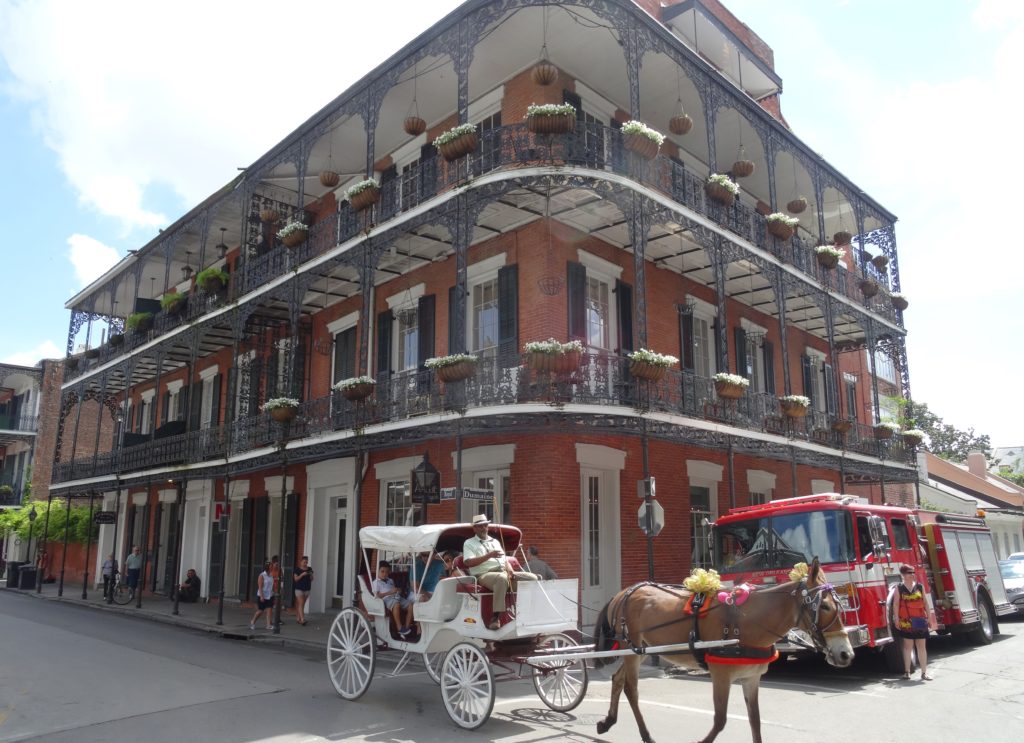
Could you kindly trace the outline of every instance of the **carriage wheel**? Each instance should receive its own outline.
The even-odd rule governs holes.
[[[538,663],[533,675],[533,684],[540,699],[552,710],[566,712],[576,708],[584,698],[588,687],[588,675],[585,660],[581,658],[571,659],[554,659]],[[578,644],[565,634],[556,634],[545,637],[538,645],[536,649],[574,647]]]
[[[375,670],[376,641],[373,630],[364,614],[355,608],[349,607],[341,611],[332,624],[328,638],[327,651],[328,670],[333,684],[338,694],[347,700],[356,700],[369,688]]]
[[[424,664],[428,675],[435,684],[440,684],[442,667],[446,655],[446,651],[441,652],[423,652],[423,658]]]
[[[483,652],[475,644],[463,642],[454,646],[445,656],[441,669],[441,692],[445,707],[452,720],[463,729],[472,730],[481,726],[489,719],[495,700],[495,690],[493,677],[489,662]]]

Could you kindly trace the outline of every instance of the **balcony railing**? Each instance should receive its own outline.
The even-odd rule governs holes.
[[[660,381],[646,381],[630,376],[628,359],[606,354],[588,354],[573,372],[556,374],[531,370],[526,358],[493,356],[480,359],[474,376],[463,383],[441,384],[430,371],[414,371],[379,377],[375,393],[365,401],[354,403],[337,393],[303,402],[296,418],[286,429],[265,414],[239,418],[229,423],[131,446],[84,460],[57,464],[54,474],[55,483],[107,474],[221,459],[263,447],[278,446],[285,435],[290,440],[313,438],[337,431],[360,430],[378,424],[413,420],[420,416],[478,408],[507,406],[512,413],[516,405],[541,403],[559,407],[569,404],[596,405],[610,409],[623,408],[712,420],[753,432],[762,432],[902,462],[910,456],[899,439],[876,441],[872,427],[855,423],[845,435],[832,430],[836,417],[814,409],[804,418],[790,419],[781,414],[775,395],[749,392],[737,401],[717,399],[713,380],[684,371],[668,370]]]
[[[25,414],[12,415],[8,414],[0,414],[0,431],[14,431],[30,433],[34,433],[38,431],[38,416]]]

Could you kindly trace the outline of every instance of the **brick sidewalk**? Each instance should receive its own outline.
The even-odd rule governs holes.
[[[108,611],[172,625],[209,632],[228,637],[280,644],[308,649],[326,651],[327,637],[336,612],[317,615],[307,615],[307,625],[301,626],[297,624],[293,613],[283,610],[281,632],[278,636],[265,629],[265,617],[260,618],[254,631],[249,630],[249,621],[256,609],[244,608],[235,602],[225,602],[222,625],[217,624],[218,605],[215,601],[208,603],[178,603],[178,615],[173,615],[174,603],[165,596],[143,592],[142,608],[136,608],[134,600],[130,605],[106,604],[101,590],[91,591],[86,599],[82,599],[81,585],[73,586],[65,585],[63,596],[58,596],[58,585],[44,583],[41,593],[6,588],[6,582],[0,581],[0,587],[12,593],[49,601],[57,601],[85,606],[98,611]]]

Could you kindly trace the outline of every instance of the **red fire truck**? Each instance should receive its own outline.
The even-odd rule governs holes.
[[[900,580],[898,568],[907,563],[915,568],[918,580],[930,589],[941,633],[966,633],[975,644],[988,644],[999,631],[997,617],[1015,612],[1006,595],[991,534],[983,518],[869,504],[866,500],[850,495],[826,494],[776,500],[765,504],[732,509],[713,524],[714,565],[725,581],[734,583],[771,584],[785,582],[792,565],[818,557],[830,582],[834,584],[844,609],[844,619],[853,646],[887,650],[887,660],[895,670],[903,670],[898,643],[893,643],[886,604],[889,588]],[[785,644],[780,651],[799,652],[802,648],[796,644]]]

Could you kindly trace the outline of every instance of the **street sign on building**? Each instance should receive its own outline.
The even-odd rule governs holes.
[[[115,511],[96,511],[93,515],[94,524],[100,525],[102,524],[111,525],[116,523],[117,515]]]
[[[493,489],[462,488],[462,498],[469,500],[493,500],[494,496]],[[440,489],[440,500],[443,501],[455,500],[458,488],[452,487],[448,487]]]
[[[645,503],[641,505],[638,511],[638,523],[639,527],[644,534],[652,537],[657,536],[664,527],[665,521],[664,510],[658,501],[653,500],[649,503]],[[651,508],[651,530],[648,535],[648,518],[647,509]]]

